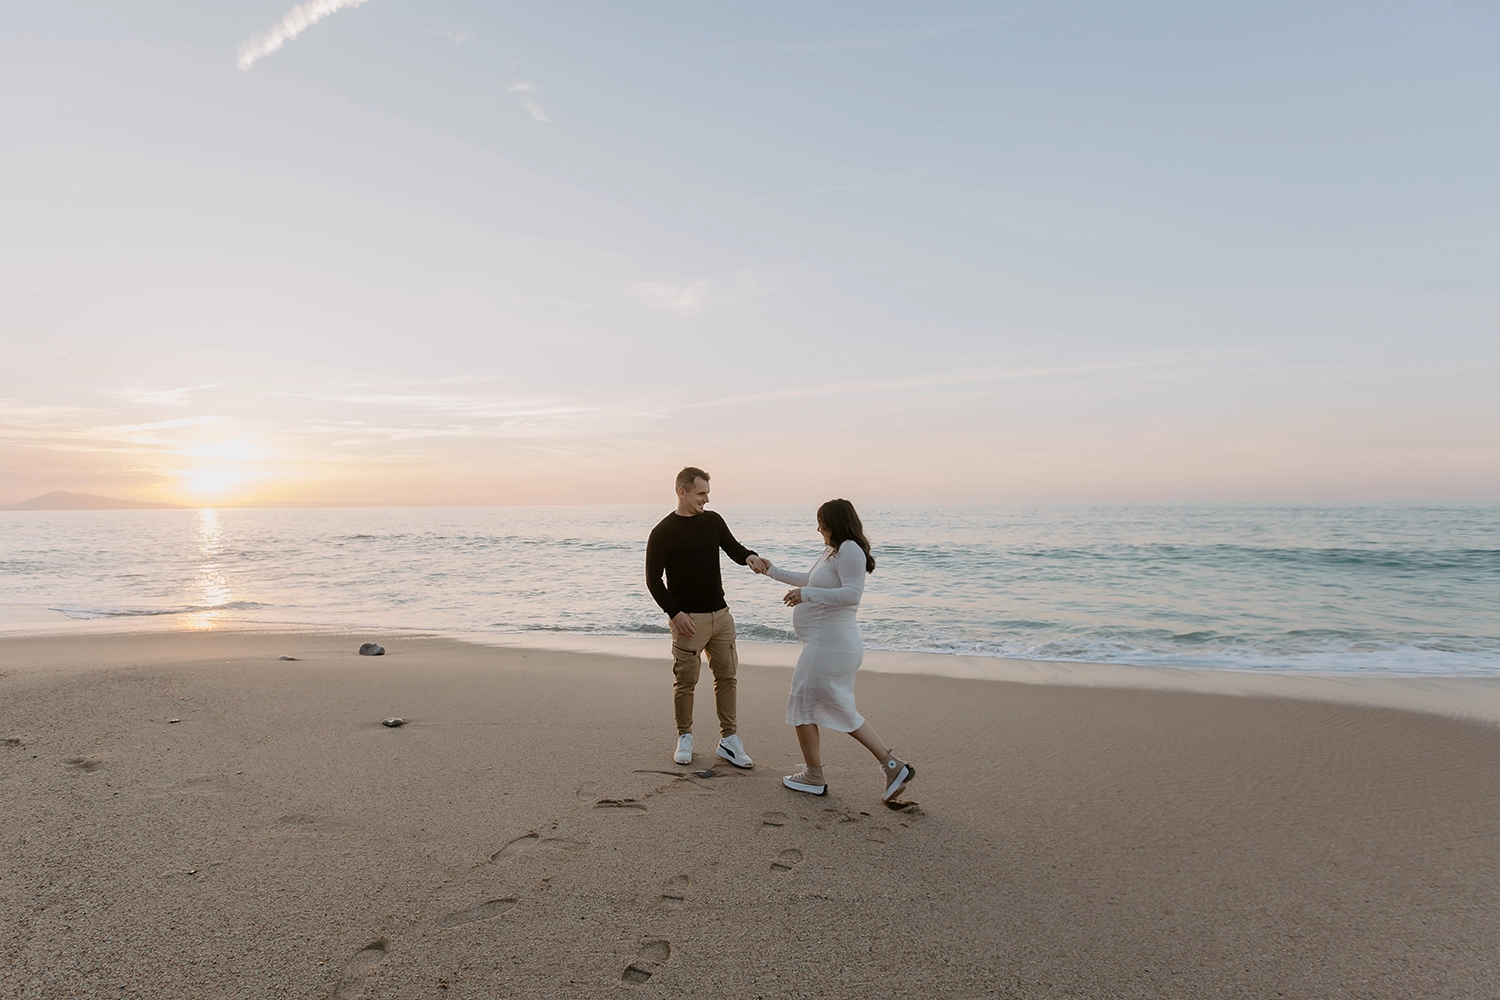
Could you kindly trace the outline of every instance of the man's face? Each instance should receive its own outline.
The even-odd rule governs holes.
[[[708,481],[701,478],[696,478],[691,489],[677,488],[678,496],[687,506],[691,508],[694,514],[702,512],[709,500],[710,487]]]

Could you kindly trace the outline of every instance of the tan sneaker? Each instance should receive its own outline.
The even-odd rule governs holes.
[[[915,772],[914,766],[891,755],[881,766],[885,788],[882,796],[883,800],[888,801],[901,792],[906,785],[914,778]]]
[[[805,766],[802,770],[793,775],[784,776],[783,784],[790,789],[818,796],[824,795],[828,788],[823,778],[821,767],[815,768]]]

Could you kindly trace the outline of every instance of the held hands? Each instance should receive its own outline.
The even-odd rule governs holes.
[[[758,555],[750,555],[746,561],[746,565],[757,574],[766,574],[771,567],[770,561]]]
[[[671,630],[685,638],[692,638],[695,634],[695,629],[690,615],[685,612],[680,612],[670,620]]]
[[[783,598],[783,602],[789,607],[794,607],[803,602],[801,588],[793,588],[786,593]]]

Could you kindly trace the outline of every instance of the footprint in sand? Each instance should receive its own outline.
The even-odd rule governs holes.
[[[670,960],[671,950],[670,942],[663,939],[644,939],[639,947],[637,959],[625,968],[620,976],[623,981],[635,984],[645,983],[664,965]]]
[[[771,863],[771,869],[777,871],[789,871],[803,860],[803,853],[794,847],[780,851],[776,860]]]
[[[892,834],[891,828],[876,826],[872,826],[866,833],[866,840],[882,844],[887,843]]]
[[[479,921],[493,919],[508,911],[517,905],[518,900],[511,897],[504,897],[485,901],[470,909],[449,914],[438,921],[438,925],[442,928],[447,929]]]
[[[77,772],[91,772],[103,766],[103,762],[97,758],[75,758],[67,758],[63,763],[70,769]]]
[[[760,827],[756,830],[758,834],[776,830],[785,827],[790,821],[790,815],[783,811],[769,811],[762,814]]]
[[[644,804],[633,798],[601,798],[595,801],[595,809],[611,809],[627,811],[646,812],[647,808]]]
[[[579,786],[576,793],[578,799],[584,801],[592,801],[596,798],[598,787],[596,782],[592,781],[584,781]]]
[[[590,846],[587,842],[577,841],[564,838],[542,838],[537,845],[538,849],[544,852],[553,852],[568,857],[576,856],[588,850]]]
[[[352,956],[346,964],[343,974],[335,985],[331,995],[334,1000],[359,996],[363,993],[362,984],[367,975],[385,959],[389,944],[388,940],[383,936],[372,941]]]
[[[512,840],[488,856],[487,863],[496,864],[536,848],[541,850],[557,852],[565,856],[572,856],[583,853],[591,846],[585,842],[561,838],[545,838],[533,831]]]
[[[858,823],[864,814],[845,809],[831,808],[822,809],[818,819],[813,824],[815,829],[823,829],[849,823]]]
[[[536,832],[531,832],[510,841],[496,851],[489,855],[488,862],[494,864],[528,850],[539,842],[541,838]]]
[[[666,910],[675,910],[680,908],[684,905],[686,898],[686,891],[691,882],[690,877],[682,873],[671,877],[665,882],[657,903],[657,909]]]

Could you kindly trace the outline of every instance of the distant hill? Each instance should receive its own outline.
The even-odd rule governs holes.
[[[139,509],[185,509],[180,505],[161,503],[150,503],[119,499],[91,494],[60,491],[54,491],[20,503],[0,508],[0,510],[25,511],[30,510],[116,510]]]

